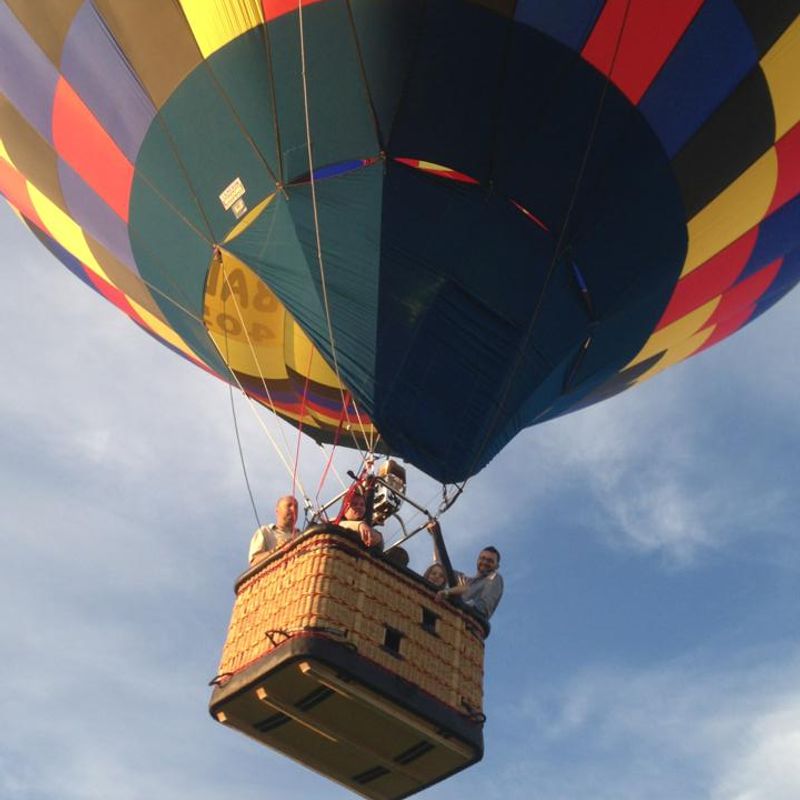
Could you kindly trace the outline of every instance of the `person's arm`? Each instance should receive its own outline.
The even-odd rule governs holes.
[[[477,611],[488,619],[495,610],[500,601],[503,591],[503,581],[501,575],[496,572],[485,578],[480,592],[474,597],[467,602]]]
[[[446,548],[439,523],[435,519],[431,519],[425,526],[431,535],[433,540],[434,554],[434,560],[441,564],[445,572],[448,586],[455,586],[460,582],[457,577],[458,573],[454,571]]]
[[[461,597],[466,592],[469,586],[466,582],[458,585],[446,588],[437,592],[436,597],[437,601],[442,601],[456,597]]]

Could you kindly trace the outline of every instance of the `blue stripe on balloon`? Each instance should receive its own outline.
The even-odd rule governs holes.
[[[315,169],[313,173],[315,180],[323,180],[355,170],[364,166],[364,161],[359,159],[342,162]]]
[[[56,86],[59,76],[59,72],[6,5],[0,3],[0,90],[44,139],[52,144],[52,111]]]
[[[776,277],[767,290],[757,302],[756,309],[748,322],[748,324],[773,306],[800,282],[800,248],[786,256]]]
[[[62,72],[77,93],[130,161],[135,162],[138,151],[156,111],[92,3],[87,0],[78,12],[65,39],[61,61]]]
[[[124,264],[138,275],[138,271],[131,247],[127,225],[68,164],[59,158],[58,167],[60,184],[69,214],[82,229],[109,250]]]
[[[592,30],[599,14],[605,4],[605,0],[520,0],[516,8],[515,19],[518,22],[541,31],[576,51],[580,51]]]
[[[707,0],[639,104],[640,109],[661,140],[669,156],[673,156],[704,123],[757,63],[757,51],[750,32],[732,0]]]
[[[747,277],[792,249],[797,241],[800,224],[800,195],[761,222],[757,241],[752,254],[742,274],[740,279]]]

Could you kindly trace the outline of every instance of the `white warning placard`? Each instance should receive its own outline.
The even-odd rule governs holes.
[[[223,207],[226,211],[230,209],[236,201],[240,199],[245,193],[245,187],[240,177],[238,177],[228,185],[219,196],[220,201]]]

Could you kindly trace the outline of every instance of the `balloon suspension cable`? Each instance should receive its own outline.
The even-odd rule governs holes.
[[[232,298],[237,317],[245,336],[250,354],[256,367],[260,381],[270,409],[275,416],[280,416],[273,401],[270,391],[253,342],[248,331],[237,296],[231,285],[228,273],[225,267],[221,248],[217,246],[214,249],[214,258],[222,273],[224,285],[223,292],[223,307],[225,307],[228,297]],[[285,449],[285,456],[288,461],[290,446],[283,429],[279,428],[280,433]],[[224,325],[226,340],[227,343],[227,329]]]
[[[322,297],[334,371],[341,390],[343,406],[346,410],[346,405],[338,363],[328,296],[322,248],[314,169],[308,94],[304,25],[303,0],[298,0],[299,41],[300,45],[301,67],[307,153],[315,235],[316,253],[320,277]]]
[[[233,388],[232,384],[228,383],[229,397],[231,411],[237,447],[238,451],[243,475],[248,494],[256,521],[257,527],[261,526],[260,518],[249,479],[244,453],[241,440],[233,393]],[[225,356],[225,363],[228,364],[229,350],[229,346],[227,328],[224,328]],[[225,298],[223,298],[223,311],[225,307]]]
[[[344,420],[344,408],[343,410],[336,431],[330,454],[327,460],[318,485],[315,497],[315,501],[319,504],[319,497],[328,474],[333,462],[334,455],[338,444]],[[334,475],[335,473],[346,490],[346,486],[334,469]]]
[[[241,442],[233,394],[233,386],[229,382],[228,386],[230,406],[232,415],[236,441],[240,459],[240,462],[246,486],[249,497],[256,521],[257,527],[261,528],[261,523],[259,515],[247,471],[244,454]]]
[[[332,451],[329,455],[323,443],[318,443],[321,452],[326,463],[323,475],[323,479],[327,477],[327,473],[330,471],[339,483],[342,488],[346,487],[346,483],[338,471],[333,461],[333,457],[338,441],[338,439],[333,442]],[[319,497],[322,487],[323,480],[321,480],[317,491],[316,500],[319,501]]]
[[[357,427],[364,437],[366,447],[362,448],[353,429],[347,411],[348,403],[346,402],[344,386],[339,367],[327,286],[322,245],[313,156],[308,89],[303,5],[303,0],[298,0],[298,20],[305,127],[309,173],[317,259],[322,297],[333,369],[336,376],[349,426],[356,447],[363,452],[372,450],[370,438],[364,432],[365,427],[356,403],[353,398],[353,406],[357,422]]]
[[[227,329],[225,331],[226,352],[222,353],[212,336],[211,340],[214,344],[228,369],[230,375],[245,398],[257,422],[266,436],[284,467],[291,477],[294,471],[288,459],[288,441],[287,444],[287,454],[284,453],[272,435],[255,407],[255,401],[248,395],[235,371],[229,366],[227,355]],[[235,299],[236,295],[231,291],[228,283],[229,296],[233,297],[239,318],[245,330],[241,314]],[[310,502],[302,485],[298,478],[298,484],[308,507]],[[277,417],[279,416],[268,392],[267,397],[270,404],[270,408]],[[221,261],[221,251],[215,247],[215,257]],[[223,277],[227,280],[224,270]],[[224,304],[227,298],[222,298]],[[254,354],[257,367],[258,362]],[[285,442],[285,437],[281,431],[283,437]]]
[[[449,565],[449,560],[443,538],[439,543],[430,528],[431,523],[438,527],[438,519],[451,508],[464,491],[467,481],[459,485],[453,484],[453,494],[448,494],[448,484],[442,484],[441,491],[442,499],[435,515],[423,506],[416,503],[401,492],[388,486],[381,477],[376,477],[376,481],[391,489],[395,494],[414,508],[426,518],[424,522],[408,531],[404,522],[398,513],[393,515],[401,527],[403,532],[402,536],[387,547],[386,552],[401,545],[423,530],[428,530],[434,537],[435,542],[434,549],[434,558],[438,561],[446,559]],[[437,536],[441,536],[441,530]]]
[[[439,507],[437,517],[440,516],[450,509],[463,493],[469,479],[468,479],[460,484],[452,484],[454,490],[452,495],[448,495],[448,488],[446,484],[442,484],[442,500]]]
[[[309,389],[311,368],[314,354],[313,346],[310,350],[303,393],[302,395],[300,415],[297,428],[297,437],[291,492],[294,497],[297,483],[297,472],[299,464],[301,442]],[[309,499],[305,498],[308,504]]]

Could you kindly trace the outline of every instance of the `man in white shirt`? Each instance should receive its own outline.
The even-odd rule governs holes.
[[[269,525],[262,525],[256,530],[251,539],[248,557],[251,566],[262,560],[273,550],[284,545],[299,534],[295,526],[298,513],[298,506],[297,501],[292,495],[286,495],[278,499],[275,510],[275,522]]]

